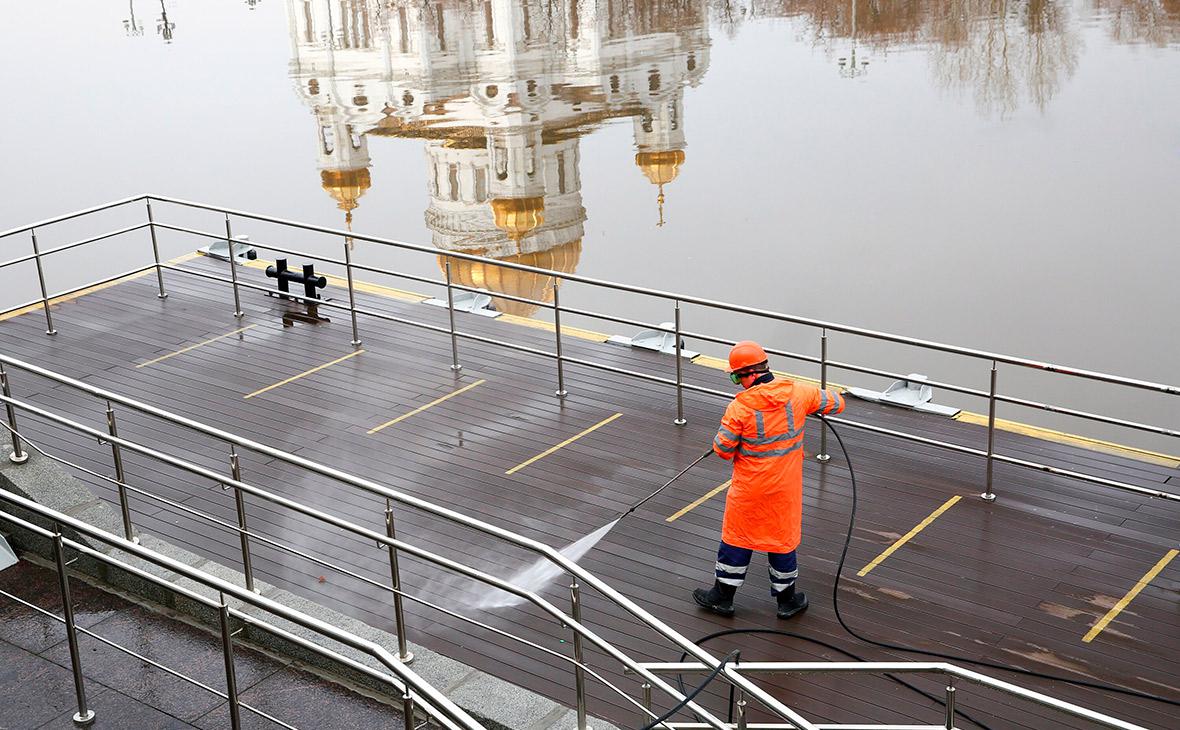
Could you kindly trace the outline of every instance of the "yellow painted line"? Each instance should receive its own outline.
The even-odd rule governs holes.
[[[366,282],[354,278],[354,290],[403,301],[418,303],[431,298],[427,295]],[[554,324],[545,321],[503,313],[495,321],[550,331],[554,331]],[[604,342],[610,338],[608,334],[576,327],[562,326],[562,334],[595,342]],[[347,278],[331,274],[322,274],[332,285],[347,288]],[[243,264],[248,267],[263,270],[275,262],[263,259],[256,259]],[[491,296],[495,296],[496,292],[490,291]]]
[[[1132,589],[1095,624],[1083,638],[1083,642],[1089,643],[1115,618],[1123,611],[1126,607],[1180,552],[1176,548],[1167,552],[1135,585]]]
[[[997,418],[995,424],[998,429],[1049,441],[1065,444],[1139,460],[1172,468],[1180,468],[1180,456],[1175,456],[1054,430]],[[988,419],[986,415],[963,411],[954,418],[963,422],[986,426]]]
[[[551,454],[590,433],[608,424],[622,416],[622,413],[617,413],[586,429],[572,437],[521,463],[505,472],[506,475],[510,475],[531,464]]]
[[[75,300],[83,296],[113,287],[117,285],[144,277],[152,273],[154,269],[148,269],[141,272],[116,279],[106,283],[86,288],[65,296],[49,299],[50,305],[55,305]],[[0,321],[5,321],[30,312],[43,310],[43,305],[39,302],[27,306],[0,312]],[[199,254],[195,252],[166,261],[170,264],[178,264],[196,258]]]
[[[135,368],[140,368],[157,363],[170,358],[187,352],[210,343],[238,334],[257,326],[257,324],[251,324],[232,331],[191,345],[157,358],[136,365]]]
[[[388,421],[369,430],[367,434],[371,435],[380,431],[403,420],[428,409],[451,398],[461,394],[485,382],[487,379],[480,379],[466,386],[445,395],[402,415]]]
[[[947,501],[923,520],[906,534],[891,545],[866,566],[857,573],[858,577],[863,577],[910,540],[927,527],[936,519],[962,498],[957,495],[947,500]]]
[[[666,522],[673,522],[710,499],[714,496],[728,488],[731,484],[732,480],[727,480],[704,495],[678,511],[672,515],[666,518]]]
[[[363,353],[366,352],[362,349],[320,365],[294,376],[265,387],[243,396],[243,398],[248,399],[307,376],[326,368]]]
[[[553,324],[549,322],[510,314],[502,314],[495,321],[499,321],[552,332],[556,329]],[[567,335],[595,342],[604,342],[609,339],[609,335],[594,331],[562,325],[562,336]]]

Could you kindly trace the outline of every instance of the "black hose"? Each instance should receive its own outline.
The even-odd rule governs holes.
[[[718,665],[707,675],[703,681],[671,709],[654,719],[641,730],[652,730],[682,709],[710,684],[723,669],[727,663],[740,654],[740,650],[734,650],[721,660]],[[683,684],[681,690],[683,694]]]
[[[1061,682],[1083,687],[1121,694],[1132,697],[1154,701],[1180,708],[1180,701],[1148,693],[1099,682],[1058,676],[962,656],[879,641],[860,634],[846,623],[839,609],[839,588],[855,522],[857,507],[857,493],[856,478],[848,451],[838,432],[830,422],[821,416],[821,420],[835,437],[843,453],[848,467],[852,489],[852,506],[849,518],[849,526],[838,563],[833,589],[832,599],[835,615],[842,628],[854,637],[866,643],[883,648],[934,657],[958,662],[962,662],[1046,680]]]
[[[822,423],[835,437],[844,455],[851,481],[851,505],[848,528],[837,565],[832,594],[833,609],[838,622],[847,633],[864,643],[891,650],[917,654],[1004,671],[1026,676],[1110,692],[1180,707],[1180,702],[1161,696],[1104,683],[1058,676],[957,655],[875,640],[856,631],[844,620],[839,607],[839,590],[854,528],[858,507],[856,478],[849,453],[838,431],[827,419],[820,416]],[[754,628],[750,629],[730,629],[711,633],[693,642],[699,645],[716,638],[740,634],[758,634],[781,635],[813,643],[860,661],[867,661],[861,657],[831,643],[790,631]],[[706,686],[720,671],[725,661],[699,687],[674,709],[642,730],[650,730],[682,708]],[[891,674],[885,674],[888,678],[944,706],[945,699],[921,689]],[[985,730],[991,729],[962,710],[957,710],[957,714]],[[683,676],[677,674],[677,681],[682,693],[684,692]],[[681,654],[680,662],[687,658],[687,651]],[[731,651],[725,662],[734,655]]]

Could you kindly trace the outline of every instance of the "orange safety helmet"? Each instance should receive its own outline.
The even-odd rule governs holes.
[[[730,373],[750,368],[768,361],[767,353],[759,344],[753,341],[742,341],[735,344],[730,351],[728,358],[729,367],[726,371]]]

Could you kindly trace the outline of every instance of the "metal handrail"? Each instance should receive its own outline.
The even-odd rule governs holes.
[[[204,478],[222,482],[224,487],[234,489],[321,521],[384,547],[393,548],[517,596],[539,607],[564,627],[571,628],[602,648],[608,646],[576,618],[566,614],[533,591],[521,589],[504,580],[400,540],[392,538],[233,478],[225,478],[210,470],[150,448],[124,437],[110,435],[24,402],[5,396],[0,397],[6,406],[13,406],[59,425],[67,427],[118,448],[125,448]],[[401,596],[407,595],[403,591],[380,585],[374,581],[342,567],[230,524],[199,511],[124,484],[121,480],[95,475],[122,488],[170,505],[184,512],[270,544],[279,548]],[[124,515],[125,539],[133,540],[126,495],[120,494],[120,506]],[[53,460],[75,466],[38,448],[25,436],[21,436],[22,441]],[[398,621],[398,641],[403,644],[405,637],[404,622]],[[623,663],[628,669],[637,670],[639,663],[625,657]],[[503,631],[491,629],[525,644],[530,642]],[[243,553],[243,564],[251,564],[247,546]],[[588,669],[582,662],[569,660],[584,670]],[[475,625],[480,623],[465,617],[458,617]],[[556,653],[538,646],[532,646],[552,654]],[[422,599],[414,599],[433,607],[431,603]],[[247,577],[247,589],[253,587]],[[91,475],[95,473],[78,466]]]
[[[933,662],[856,663],[826,662],[741,662],[736,671],[748,674],[773,673],[836,673],[859,672],[922,673],[937,672],[966,679],[1059,710],[1112,727],[1127,730],[1143,730],[1137,726],[1013,685],[950,664]],[[73,428],[94,438],[103,438],[112,445],[130,449],[145,455],[163,458],[170,464],[212,480],[224,482],[225,486],[244,491],[252,495],[314,517],[318,511],[235,479],[226,479],[214,472],[173,457],[168,457],[122,436],[112,436],[22,402],[8,396],[0,396],[6,406],[18,407],[55,423]],[[330,518],[330,524],[344,528],[367,539],[399,549],[420,558],[455,569],[468,577],[484,580],[497,587],[523,597],[548,610],[565,624],[579,630],[583,628],[579,621],[566,615],[531,592],[517,589],[510,584],[457,564],[401,541],[389,538],[336,518]],[[705,664],[698,662],[644,662],[633,664],[626,669],[641,673],[646,678],[661,674],[689,674],[709,671]],[[76,549],[166,586],[168,582],[124,564],[86,546],[80,544]],[[100,534],[98,528],[77,531],[103,540],[109,544],[126,550],[127,540],[118,540],[108,533]],[[15,522],[44,536],[52,538],[53,533],[0,511],[0,518]],[[35,510],[43,516],[76,529],[78,525],[70,521],[58,519],[59,515],[51,510],[44,508]],[[1,493],[0,497],[21,507],[40,506],[30,500]],[[221,605],[177,586],[178,591],[213,608]],[[592,672],[596,678],[643,710],[651,711],[627,696],[604,678]],[[672,728],[718,727],[702,723],[670,723],[665,726]],[[861,725],[857,727],[885,730],[916,727],[908,725]],[[229,529],[234,529],[233,525],[191,509],[185,511],[196,513]],[[365,578],[326,561],[316,560],[322,564],[342,571],[355,577]],[[797,727],[793,724],[763,724],[758,727],[775,728]],[[487,627],[510,638],[532,644],[507,632]],[[855,726],[815,725],[816,728],[843,728]],[[161,668],[189,681],[194,681],[165,667]],[[560,655],[565,660],[574,662],[590,670],[579,661]],[[133,490],[153,498],[168,501],[140,490]],[[365,580],[380,588],[394,590],[370,580]],[[25,435],[23,443],[36,448]],[[264,622],[257,622],[269,630],[274,628]],[[453,617],[469,620],[458,614],[448,612]],[[217,584],[203,581],[211,587],[220,589]],[[320,652],[338,658],[327,649]],[[172,565],[155,561],[171,570]],[[274,541],[267,541],[279,547],[286,547]],[[70,463],[47,454],[48,458]],[[722,723],[719,727],[729,728],[728,724]],[[253,710],[249,705],[242,704],[246,709]],[[254,596],[253,592],[247,591],[245,595]],[[12,359],[0,356],[5,362]],[[84,705],[79,712],[85,713]]]
[[[484,263],[492,263],[505,268],[557,277],[563,280],[670,300],[767,318],[781,321],[940,351],[981,359],[1172,394],[1180,396],[1180,387],[1089,370],[1075,368],[973,348],[959,346],[799,316],[678,293],[610,281],[511,262],[494,260],[461,252],[443,251],[425,245],[366,235],[344,230],[165,196],[147,195],[147,199],[203,210],[355,240],[375,243],[447,257]]]
[[[833,420],[862,429],[984,458],[987,465],[985,499],[992,499],[992,466],[996,461],[1166,499],[1180,500],[1180,496],[996,453],[994,446],[996,402],[1004,402],[1169,436],[1180,436],[1175,430],[1002,395],[996,389],[996,364],[1003,363],[1173,395],[1180,394],[1180,387],[913,338],[750,307],[603,280],[383,238],[163,196],[140,195],[1,233],[1,237],[24,231],[32,232],[33,254],[1,263],[0,267],[35,259],[43,296],[38,300],[44,308],[49,334],[55,333],[49,305],[51,301],[95,285],[89,284],[49,296],[40,260],[48,254],[144,227],[139,226],[39,252],[35,229],[132,202],[146,201],[155,263],[106,279],[102,283],[155,268],[159,281],[159,296],[165,298],[163,270],[176,271],[233,285],[236,317],[242,316],[238,289],[266,290],[255,284],[239,281],[236,268],[231,264],[229,278],[161,262],[156,240],[156,229],[171,230],[227,241],[232,255],[234,244],[230,227],[231,216],[339,237],[345,241],[344,262],[312,254],[296,253],[344,265],[348,274],[349,304],[315,301],[320,305],[346,310],[352,315],[353,345],[360,345],[356,314],[427,329],[451,337],[454,369],[460,369],[457,340],[464,338],[557,360],[558,396],[564,395],[562,363],[576,364],[676,387],[678,424],[683,424],[682,390],[729,398],[731,393],[683,382],[679,352],[681,336],[694,336],[710,342],[728,342],[723,338],[689,333],[681,328],[680,307],[686,303],[821,329],[820,358],[772,349],[773,353],[821,365],[821,384],[826,386],[828,367],[878,374],[887,373],[830,359],[827,354],[828,330],[991,361],[991,385],[988,392],[948,385],[951,390],[989,399],[986,451],[844,419]],[[560,314],[564,312],[619,322],[624,318],[561,306],[554,284],[554,303],[517,299],[553,309],[556,353],[456,330],[452,305],[449,328],[356,307],[352,275],[354,268],[446,286],[449,303],[453,289],[475,291],[451,281],[450,261],[467,260],[609,289],[672,300],[676,306],[675,328],[656,327],[675,335],[677,351],[675,380],[562,354]],[[205,433],[308,469],[511,542],[538,553],[602,594],[700,660],[716,668],[718,660],[694,645],[680,644],[684,639],[643,610],[572,564],[552,548],[433,505],[321,465],[309,466],[312,462],[250,442],[227,438],[225,432]],[[352,262],[348,243],[359,240],[444,257],[446,282]],[[225,236],[155,221],[150,208],[153,201],[219,213],[226,218]],[[721,674],[775,712],[804,728],[814,727],[725,666]],[[110,394],[109,399],[151,414],[151,407]],[[191,427],[197,423],[159,411],[152,414]],[[36,371],[36,367],[6,358],[1,361]],[[818,458],[826,460],[826,444],[822,443]],[[312,301],[292,293],[291,300]],[[5,392],[6,407],[15,405]]]
[[[989,462],[995,461],[1155,498],[1180,502],[1180,494],[1088,474],[975,448],[843,418],[831,418],[835,423],[916,443],[983,458]],[[452,329],[450,333],[454,338],[468,339],[573,364],[726,399],[733,396],[724,391],[668,378],[520,345],[495,340],[484,336]],[[1180,432],[1149,425],[997,394],[993,400],[1016,404],[1169,436],[1178,436]],[[316,303],[320,306],[358,313],[443,334],[448,334],[447,328],[350,305],[316,300],[289,292],[288,297],[299,301]],[[228,278],[179,266],[164,264],[164,269],[209,280],[231,283]],[[834,361],[827,361],[828,366],[865,372],[870,369],[850,366]],[[237,286],[268,293],[267,287],[239,281]],[[986,392],[948,386],[963,392],[986,396]],[[991,498],[989,478],[984,498]],[[561,307],[558,311],[571,312],[569,308]],[[994,422],[988,432],[994,432]]]
[[[28,254],[5,261],[0,263],[0,268],[4,268],[9,266],[34,260],[39,256],[43,257],[100,241],[149,227],[150,223],[141,223],[128,226],[84,239],[78,240],[33,254]]]
[[[824,674],[847,673],[889,674],[910,673],[934,673],[963,680],[1107,727],[1119,730],[1147,730],[1141,726],[995,678],[945,662],[798,662],[742,661],[735,671],[746,674]],[[697,662],[644,663],[644,668],[658,674],[696,674],[707,673],[712,669]],[[952,682],[947,688],[947,728],[952,728],[955,688]],[[897,726],[882,724],[860,726],[888,730]],[[701,727],[691,723],[676,723],[669,726],[676,728]]]
[[[300,256],[318,261],[352,269],[385,275],[392,275],[412,281],[443,287],[445,283],[429,277],[401,272],[394,272],[377,267],[335,258],[326,255],[283,247],[251,238],[249,242],[250,247],[293,256]],[[219,241],[225,241],[225,234],[216,234],[198,229],[159,222],[152,223],[155,228],[192,235]],[[554,309],[553,303],[497,292],[493,296],[503,299],[537,306],[541,308]],[[452,283],[452,289],[474,293],[486,293],[485,289]],[[136,228],[145,227],[149,224],[142,224]],[[42,255],[54,252],[45,250]],[[6,264],[0,262],[0,269]],[[33,258],[30,254],[25,260]],[[55,251],[63,249],[59,246]],[[239,281],[239,286],[245,285]]]
[[[199,602],[226,615],[247,618],[243,613],[226,605],[224,596],[229,596],[371,656],[389,670],[397,680],[396,684],[386,675],[377,674],[401,693],[422,705],[431,716],[445,723],[447,727],[462,730],[482,730],[484,726],[377,643],[365,639],[185,564],[19,495],[0,489],[0,500],[42,517],[54,524],[56,529],[50,530],[0,509],[0,519],[54,542],[60,578],[64,585],[67,580],[66,565],[60,548],[67,545],[80,553]],[[140,559],[217,591],[223,598],[219,601],[214,601],[63,535],[62,527],[131,554]],[[70,646],[76,684],[82,685],[81,663],[73,633],[67,588],[63,594],[67,614],[64,620],[71,637]],[[232,636],[223,620],[222,637],[226,647],[227,669],[232,666]],[[338,653],[310,642],[305,646],[334,659],[344,659]],[[248,619],[268,630],[282,631],[255,616]],[[87,715],[83,690],[80,694],[80,714]],[[414,728],[412,711],[407,717],[407,728]],[[230,683],[231,702],[235,702],[232,679]]]
[[[448,263],[453,258],[483,262],[506,268],[545,275],[560,279],[675,300],[678,313],[681,303],[692,303],[821,328],[822,355],[818,357],[768,348],[769,353],[820,365],[822,384],[826,386],[828,367],[894,378],[905,377],[895,373],[827,359],[827,329],[991,360],[994,370],[996,363],[1001,362],[1173,394],[1180,393],[1180,387],[1073,368],[1021,358],[836,324],[699,298],[611,282],[509,262],[498,261],[459,252],[443,252],[424,246],[371,236],[349,234],[348,240],[361,240],[443,256]],[[992,499],[991,468],[994,458],[995,404],[1001,402],[1096,422],[1172,437],[1180,437],[1180,431],[1026,399],[945,383],[930,381],[931,385],[989,400],[987,483],[983,498]],[[416,275],[353,263],[346,247],[344,262],[316,254],[258,244],[263,248],[329,261],[347,267],[350,280],[350,306],[354,319],[354,343],[360,343],[355,331],[355,314],[379,315],[356,310],[351,289],[352,268],[448,287],[448,298],[451,290],[478,291],[474,288],[453,284],[449,277],[443,282]],[[164,202],[232,215],[333,235],[346,235],[339,230],[171,198],[153,198]],[[601,313],[503,294],[496,294],[503,298],[552,309],[558,322],[562,312],[671,332],[668,328]],[[677,388],[678,407],[677,424],[682,425],[680,398],[683,388],[713,393],[682,382],[680,375],[673,381],[586,361],[576,362],[603,370],[673,385]],[[490,343],[556,359],[560,381],[562,364],[573,360],[562,355],[516,346],[501,341],[485,340]],[[683,330],[677,325],[678,341],[681,336],[722,344],[733,344],[733,340]],[[222,236],[195,229],[156,223],[157,227],[221,240]],[[825,432],[821,436],[820,461],[827,461]],[[420,323],[388,316],[383,318],[420,327],[429,327]],[[455,332],[452,324],[451,338],[463,337],[480,340],[479,336]],[[1086,480],[1110,486],[1110,480]],[[564,394],[564,387],[559,384],[558,392]],[[219,281],[223,277],[206,276]]]
[[[156,228],[171,230],[221,240],[227,236],[154,221],[150,209],[152,200],[203,210],[219,212],[228,217],[233,215],[260,221],[343,237],[348,241],[360,240],[442,256],[448,262],[452,258],[490,263],[496,266],[547,275],[555,278],[673,300],[678,304],[689,303],[821,328],[824,354],[818,359],[812,356],[776,350],[771,353],[820,365],[824,384],[828,366],[886,377],[902,377],[888,372],[828,359],[826,355],[827,329],[836,331],[978,358],[992,360],[993,366],[999,362],[1172,394],[1180,393],[1180,387],[1075,368],[969,348],[913,338],[706,299],[607,281],[509,262],[498,261],[459,252],[442,252],[425,246],[361,234],[168,197],[144,195],[81,211],[6,232],[2,235],[29,230],[137,200],[147,200],[155,263],[160,282],[160,296],[164,298],[162,271],[166,268],[181,269],[160,263],[155,238]],[[937,383],[941,387],[977,397],[987,397],[990,401],[988,434],[990,442],[993,436],[995,402],[1002,402],[1166,436],[1180,437],[1180,431],[999,394],[945,383]],[[314,258],[345,266],[348,271],[351,309],[354,320],[354,344],[360,344],[356,335],[355,314],[360,313],[410,325],[427,326],[402,318],[356,310],[352,288],[352,270],[356,269],[400,277],[436,285],[445,285],[448,290],[480,291],[474,288],[452,283],[448,277],[446,282],[352,262],[346,245],[344,261],[308,252],[297,252],[289,249],[263,246],[271,249]],[[498,296],[555,310],[555,317],[562,311],[617,322],[629,321],[624,318],[572,308],[562,308],[556,304],[503,294]],[[0,267],[42,257],[50,253],[74,247],[90,241],[82,241],[0,263]],[[731,343],[728,339],[680,330],[678,334],[716,343]],[[46,295],[42,282],[43,298],[50,332],[54,332],[48,308],[49,301],[64,294]],[[557,358],[558,368],[569,358],[527,348],[517,348],[521,351]],[[629,372],[594,363],[588,364],[622,374],[635,375]],[[826,460],[826,433],[822,437],[820,460]],[[678,377],[675,383],[679,400],[681,390],[688,386]],[[132,230],[128,229],[92,239],[96,240]],[[990,447],[987,457],[989,472],[993,458]],[[234,276],[232,282],[236,290],[241,285]],[[991,497],[990,477],[985,496]],[[479,340],[479,336],[459,335]],[[500,346],[508,343],[490,341]],[[207,276],[218,281],[223,277]]]
[[[220,691],[181,672],[171,668],[123,646],[73,622],[69,617],[60,617],[53,613],[6,591],[0,589],[0,595],[33,610],[50,619],[66,625],[68,632],[71,625],[76,633],[85,635],[124,654],[226,700],[233,700],[230,694]],[[238,706],[289,730],[298,730],[297,728],[238,699]],[[202,597],[193,598],[210,607],[217,608]],[[79,711],[79,714],[84,716],[88,713]],[[63,540],[63,544],[75,545]],[[191,598],[196,594],[185,594]]]
[[[545,557],[584,584],[589,585],[683,650],[706,662],[716,659],[551,547],[465,515],[289,453],[174,414],[5,355],[0,355],[0,373],[5,365],[66,385],[102,400],[126,406],[143,413],[296,466],[510,542]],[[126,437],[96,429],[11,396],[9,378],[5,372],[0,403],[105,442],[118,449],[126,449],[278,505],[346,531],[378,544],[403,552],[517,596],[528,601],[626,667],[643,674],[645,678],[679,702],[684,695],[662,679],[642,671],[640,665],[573,616],[567,614],[534,592],[522,589],[506,581],[388,535],[384,535],[293,500],[132,441]],[[777,713],[809,730],[814,726],[767,693],[752,685],[746,690]],[[120,490],[120,506],[123,512],[125,537],[130,541],[132,535],[125,493]],[[720,729],[722,722],[692,702],[689,707]],[[399,641],[405,636],[404,626],[398,626]],[[21,430],[12,424],[13,435],[19,435]]]
[[[678,350],[681,337],[691,337],[717,343],[732,344],[732,340],[683,330],[680,325],[681,301],[711,306],[723,303],[587,278],[510,262],[497,261],[458,252],[447,252],[388,239],[352,234],[346,240],[362,240],[444,256],[447,280],[440,282],[421,276],[353,263],[346,244],[344,262],[312,253],[306,256],[345,265],[350,282],[348,305],[319,301],[319,305],[350,311],[353,319],[354,345],[360,344],[355,315],[361,314],[451,335],[455,369],[459,368],[457,340],[468,339],[556,360],[559,396],[565,396],[563,364],[570,363],[675,387],[677,400],[676,425],[684,425],[682,395],[684,389],[729,399],[730,393],[683,382],[678,355],[675,380],[565,355],[561,351],[560,314],[564,312],[616,322],[642,323],[615,316],[560,305],[555,284],[553,303],[497,294],[508,299],[530,303],[554,310],[556,353],[456,330],[452,308],[450,329],[357,307],[352,288],[352,272],[354,268],[446,286],[449,304],[452,290],[477,291],[451,282],[450,258],[471,260],[523,271],[543,274],[562,280],[577,281],[655,296],[675,298],[677,321],[674,330],[661,325],[647,327],[675,334]],[[1001,402],[1170,437],[1180,437],[1177,430],[1001,394],[995,389],[996,362],[1011,362],[1115,383],[1171,393],[1180,391],[1177,387],[998,355],[992,361],[992,387],[987,391],[930,381],[952,391],[988,399],[987,449],[978,454],[986,461],[984,500],[993,500],[993,463],[1001,462],[1131,492],[1157,495],[1156,491],[1122,482],[1032,461],[1002,455],[995,453],[996,405]],[[821,365],[821,386],[826,387],[828,367],[887,377],[905,377],[895,373],[833,360],[827,357],[827,329],[821,329],[821,357],[767,348],[773,354]],[[317,232],[344,235],[332,229],[163,197],[162,201],[220,212],[228,218],[230,214]],[[265,287],[183,267],[166,265],[160,267],[234,285],[235,293],[240,286],[266,292]],[[975,452],[938,440],[886,429],[875,429],[909,441],[967,453]],[[817,326],[824,323],[728,304],[721,308]],[[156,223],[156,227],[221,240],[222,236],[195,229]],[[993,353],[934,343],[944,351],[981,356]],[[885,339],[923,347],[929,342],[890,335]],[[827,461],[827,431],[822,432],[818,460]],[[883,334],[839,325],[837,330],[859,334]],[[1180,500],[1180,496],[1158,491],[1164,498]],[[854,426],[874,430],[871,425],[848,421]],[[294,300],[307,301],[311,299],[290,295]]]
[[[319,233],[356,241],[362,241],[422,252],[435,256],[493,264],[500,267],[549,276],[579,283],[745,314],[822,329],[1002,363],[1176,395],[1180,395],[1180,387],[1096,371],[1071,367],[990,351],[911,337],[818,319],[810,318],[679,293],[627,284],[452,251],[442,251],[428,246],[239,210],[166,196],[146,194],[130,197],[0,232],[0,238],[46,226],[141,200],[161,202]],[[188,232],[219,239],[224,236],[194,230]],[[155,221],[151,226],[162,228],[171,227]],[[398,272],[383,270],[386,274],[401,276]],[[315,256],[301,251],[300,255]]]
[[[58,216],[3,231],[0,231],[0,239],[9,236],[47,226],[110,209],[135,202],[147,200],[149,196],[142,194],[82,209]]]
[[[647,712],[643,705],[589,666],[571,657],[512,633],[458,613],[431,601],[378,581],[337,564],[290,546],[284,543],[145,490],[121,483],[117,480],[47,451],[1,422],[24,445],[30,446],[44,457],[103,481],[125,488],[128,492],[139,495],[180,512],[241,535],[251,541],[257,541],[359,581],[378,590],[391,593],[479,628],[504,637],[562,661],[576,665],[642,712]],[[250,562],[247,541],[242,560],[247,568],[245,577],[246,587],[253,590],[253,581],[248,569]],[[281,504],[282,500],[261,489],[251,488],[249,492],[264,499]],[[130,441],[118,437],[116,445],[130,445]],[[379,544],[386,544],[386,540],[377,536]],[[399,632],[404,629],[404,622],[399,622]],[[388,541],[389,546],[399,545],[396,541]],[[366,539],[373,539],[373,535],[365,534]],[[399,642],[404,638],[399,634]]]

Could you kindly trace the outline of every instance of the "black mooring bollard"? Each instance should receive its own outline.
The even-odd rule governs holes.
[[[278,296],[284,299],[288,298],[282,294],[289,293],[289,282],[295,282],[303,285],[306,299],[320,299],[317,289],[325,288],[327,283],[326,277],[316,274],[314,270],[314,264],[304,264],[302,274],[293,272],[288,269],[286,259],[277,259],[275,265],[268,266],[265,271],[266,275],[271,278],[276,278],[279,291],[283,293]]]

